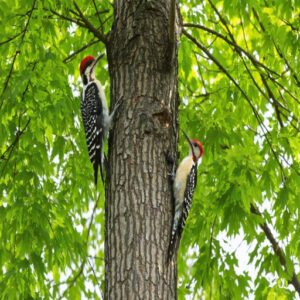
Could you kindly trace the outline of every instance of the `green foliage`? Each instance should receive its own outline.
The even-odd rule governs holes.
[[[180,1],[183,23],[200,24],[201,28],[185,27],[186,31],[209,52],[210,57],[184,33],[180,41],[179,61],[180,121],[181,127],[204,143],[205,153],[199,171],[199,180],[191,212],[184,232],[178,259],[179,277],[179,298],[230,299],[246,299],[254,295],[257,299],[292,299],[296,296],[293,286],[287,286],[294,268],[300,261],[299,195],[300,191],[300,140],[299,135],[300,97],[299,19],[300,7],[297,1],[228,0],[218,1]],[[88,157],[81,123],[79,91],[80,87],[78,65],[83,55],[103,53],[106,49],[91,32],[77,24],[76,8],[68,1],[6,1],[0,1],[0,71],[0,299],[56,299],[62,296],[71,299],[98,299],[103,285],[103,189],[97,202],[93,185],[92,170]],[[112,26],[113,10],[109,1],[97,1],[98,15],[92,1],[77,1],[83,13],[94,26],[107,34]],[[280,263],[260,225],[266,221],[283,248],[286,259],[286,270]],[[109,78],[107,72],[97,74],[109,94]],[[251,203],[260,210],[261,216],[251,213]],[[240,252],[244,253],[245,261],[241,263]],[[188,147],[182,143],[182,154]],[[106,61],[102,60],[102,67],[106,69]],[[99,206],[93,214],[95,202]],[[238,237],[241,245],[235,243]]]
[[[82,56],[92,53],[103,52],[104,47],[98,43],[93,44],[88,50],[70,58],[68,56],[95,39],[88,31],[59,18],[54,12],[74,18],[69,11],[69,1],[21,1],[0,1],[0,19],[1,27],[0,50],[1,56],[0,97],[0,218],[0,299],[56,299],[66,291],[66,296],[71,299],[78,299],[83,294],[90,299],[100,298],[94,271],[103,279],[103,228],[98,224],[102,224],[104,190],[100,190],[99,208],[95,213],[96,221],[89,227],[95,199],[92,168],[87,154],[84,135],[81,124],[79,89],[79,63]],[[83,13],[92,16],[89,21],[99,24],[94,6],[87,5],[87,1],[80,1],[80,7],[88,8]],[[105,2],[97,8],[102,11],[108,9],[105,17],[113,15],[109,2]],[[111,20],[103,25],[104,30],[108,30]],[[104,73],[100,75],[103,80],[108,80],[108,75]],[[94,288],[84,288],[89,285]]]
[[[186,24],[185,29],[196,41],[192,40],[184,33],[179,54],[180,93],[182,100],[180,119],[182,128],[189,128],[189,135],[203,141],[205,152],[199,171],[199,180],[193,204],[182,241],[179,262],[180,299],[185,299],[188,286],[195,299],[202,297],[209,299],[246,299],[254,296],[258,299],[295,299],[294,287],[288,284],[295,266],[299,264],[299,212],[300,176],[299,135],[299,79],[297,73],[299,66],[299,5],[294,0],[284,4],[278,0],[268,3],[261,1],[207,1],[199,5],[197,1],[191,1],[182,7],[183,22],[201,25],[197,28]],[[285,252],[287,263],[286,269],[281,265],[266,236],[258,225],[266,221]],[[255,215],[250,211],[251,203],[260,209],[261,216]],[[203,45],[211,53],[211,58],[196,43]],[[238,238],[244,241],[240,246],[234,240]],[[243,256],[237,262],[237,256],[242,252]],[[188,265],[194,265],[190,271]]]

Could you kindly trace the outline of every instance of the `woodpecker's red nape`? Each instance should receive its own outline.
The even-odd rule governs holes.
[[[82,75],[85,69],[88,62],[91,62],[95,60],[96,59],[92,56],[87,56],[81,61],[80,66],[80,74]]]
[[[202,143],[195,139],[192,139],[191,141],[196,144],[198,145],[196,146],[198,146],[200,150],[200,154],[199,158],[202,157],[203,153],[204,155],[204,149]]]

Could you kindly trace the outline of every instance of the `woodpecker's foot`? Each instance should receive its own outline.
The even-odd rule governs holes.
[[[172,173],[167,173],[171,181],[174,182],[176,173],[174,172],[170,172]]]
[[[167,151],[164,153],[165,155],[166,160],[169,165],[174,165],[175,161],[174,156],[168,151]]]
[[[115,121],[115,117],[116,113],[120,106],[122,102],[121,99],[123,98],[120,98],[116,103],[114,106],[113,110],[110,115],[109,118],[109,127],[110,129],[113,125]]]
[[[172,182],[173,182],[175,178],[175,175],[176,171],[175,173],[176,167],[175,160],[172,154],[169,151],[164,153],[166,158],[167,163],[172,166],[171,172],[168,173],[168,177],[169,175]]]
[[[120,106],[122,102],[121,100],[123,98],[118,99],[115,105],[112,113],[112,116],[113,118],[116,112]]]

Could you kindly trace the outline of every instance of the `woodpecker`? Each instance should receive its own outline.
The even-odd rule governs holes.
[[[97,185],[98,169],[100,166],[100,172],[103,183],[103,171],[104,151],[103,147],[104,141],[107,137],[112,120],[116,110],[119,105],[117,104],[113,112],[109,115],[107,103],[103,88],[95,76],[95,67],[98,62],[103,56],[103,54],[95,58],[92,56],[87,56],[81,61],[80,68],[80,72],[83,83],[83,91],[81,103],[81,110],[86,139],[87,146],[90,160],[93,165],[94,171],[94,179],[95,185]]]
[[[175,211],[172,228],[170,241],[169,248],[168,258],[171,259],[174,253],[179,247],[179,245],[185,222],[188,216],[189,211],[191,207],[194,191],[196,187],[197,181],[197,173],[198,161],[202,156],[204,152],[203,146],[198,140],[194,139],[190,139],[185,132],[183,132],[188,142],[190,147],[190,151],[188,156],[183,159],[176,170],[175,179],[173,183],[173,192],[175,200]]]

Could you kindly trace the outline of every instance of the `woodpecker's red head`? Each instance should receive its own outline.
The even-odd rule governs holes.
[[[88,66],[91,66],[92,64],[95,60],[96,59],[92,56],[87,56],[81,61],[80,66],[80,72],[81,76],[83,75]]]
[[[92,56],[88,56],[84,58],[81,62],[80,67],[80,72],[83,82],[84,85],[86,85],[90,82],[95,80],[95,67],[98,62],[104,55],[105,54],[100,54],[96,59]]]
[[[183,132],[190,146],[191,153],[193,157],[194,162],[197,162],[202,156],[204,152],[204,149],[202,143],[195,139],[190,139],[184,131]]]

